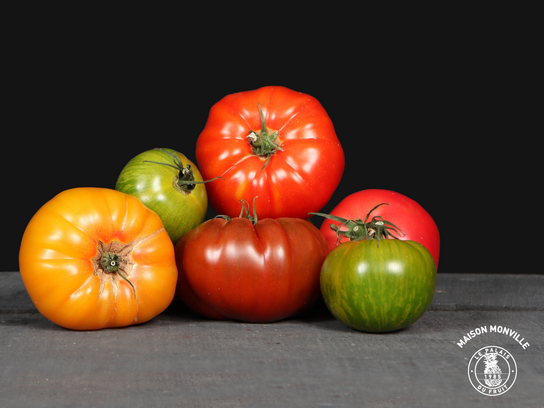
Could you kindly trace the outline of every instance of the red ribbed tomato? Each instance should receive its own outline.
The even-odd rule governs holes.
[[[220,176],[225,180],[218,180],[207,186],[210,205],[217,213],[235,217],[239,212],[239,201],[243,199],[249,202],[258,195],[257,210],[261,218],[293,217],[307,219],[309,212],[319,211],[330,199],[341,179],[345,165],[343,150],[337,137],[331,120],[324,108],[314,97],[282,87],[264,87],[256,90],[232,94],[223,98],[211,108],[206,125],[198,139],[196,147],[196,157],[202,176],[207,180]]]
[[[328,252],[327,244],[320,231],[308,221],[295,218],[265,219],[253,223],[251,219],[238,217],[230,219],[216,218],[207,221],[185,235],[176,246],[176,258],[179,274],[177,293],[185,303],[197,313],[212,319],[228,319],[252,322],[272,322],[295,315],[309,308],[320,296],[319,280],[321,266]]]

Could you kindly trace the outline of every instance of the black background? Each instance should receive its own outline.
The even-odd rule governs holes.
[[[27,222],[44,203],[66,188],[90,186],[113,188],[123,166],[136,154],[154,147],[171,147],[194,159],[195,143],[205,124],[210,107],[227,94],[278,84],[316,97],[329,113],[346,154],[346,169],[340,185],[323,212],[328,212],[348,194],[368,188],[392,189],[417,201],[433,216],[441,232],[440,273],[543,273],[540,257],[543,245],[542,20],[541,4],[533,9],[498,5],[461,8],[456,2],[441,6],[384,4],[373,9],[358,6],[357,11],[324,3],[251,2],[119,2],[47,3],[2,4],[2,162],[2,213],[6,222],[2,236],[2,271],[18,271],[18,249]]]

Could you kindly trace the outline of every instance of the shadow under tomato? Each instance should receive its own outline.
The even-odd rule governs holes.
[[[187,306],[182,300],[177,297],[175,297],[170,305],[166,308],[167,309],[154,319],[160,318],[161,320],[165,320],[183,322],[204,322],[215,321],[200,315]]]
[[[393,336],[402,334],[414,330],[414,326],[417,322],[407,327],[390,332],[380,333],[374,333],[357,330],[350,327],[334,317],[327,307],[323,299],[320,299],[311,309],[298,316],[291,319],[299,321],[303,324],[310,324],[319,328],[338,332],[353,333],[360,333],[361,335],[384,336]]]
[[[239,321],[229,319],[221,320],[216,320],[205,317],[195,312],[190,308],[179,298],[175,298],[166,310],[158,316],[162,320],[166,320],[180,322],[230,322],[234,324],[252,324],[251,322]],[[299,322],[302,324],[324,322],[333,322],[336,320],[330,312],[321,298],[312,307],[298,315],[274,322],[254,322],[254,324],[274,324],[282,322]]]

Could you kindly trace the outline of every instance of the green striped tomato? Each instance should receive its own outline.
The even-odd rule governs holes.
[[[380,333],[395,331],[407,327],[419,319],[430,306],[434,293],[436,278],[436,269],[432,256],[424,246],[414,241],[404,241],[393,239],[368,239],[357,241],[350,241],[342,244],[330,252],[323,264],[320,279],[321,290],[327,307],[336,318],[351,328],[362,331]]]
[[[203,222],[207,211],[208,201],[206,189],[201,174],[193,162],[186,158],[183,154],[171,149],[161,149],[157,148],[140,153],[128,162],[119,175],[115,189],[122,192],[136,197],[149,208],[159,215],[167,232],[174,244],[185,234]]]

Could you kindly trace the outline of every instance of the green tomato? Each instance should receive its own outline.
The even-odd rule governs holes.
[[[405,328],[419,319],[426,311],[430,305],[434,294],[436,279],[436,269],[432,256],[424,246],[414,241],[404,241],[393,239],[367,239],[358,241],[350,241],[342,244],[332,250],[322,265],[320,280],[321,289],[325,303],[334,316],[349,327],[361,331],[379,333],[389,332]]]
[[[206,189],[201,174],[195,165],[181,153],[171,149],[153,149],[142,153],[131,159],[123,169],[118,178],[115,189],[119,191],[136,197],[145,205],[159,215],[168,234],[174,244],[185,234],[199,225],[203,222],[207,211],[208,202]]]

